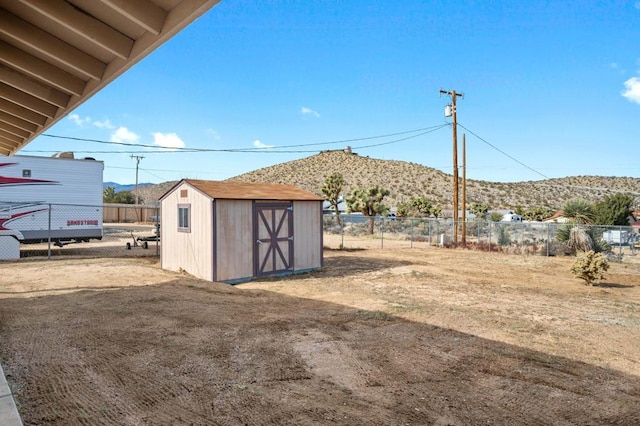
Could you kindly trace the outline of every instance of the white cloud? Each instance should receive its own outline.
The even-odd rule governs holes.
[[[184,148],[185,144],[176,133],[167,133],[165,134],[158,132],[155,133],[153,133],[154,140],[154,144],[164,148]]]
[[[101,128],[112,129],[116,128],[116,126],[111,123],[107,118],[106,120],[102,121],[97,120],[92,123],[95,127]]]
[[[304,107],[301,108],[301,112],[303,116],[311,115],[317,118],[321,117],[320,116],[320,114],[316,111],[310,108],[302,106]]]
[[[621,92],[621,95],[626,98],[630,101],[640,104],[640,78],[636,77],[632,77],[625,82],[624,85],[626,89],[625,91]]]
[[[74,121],[77,126],[82,127],[91,121],[89,117],[82,118],[77,114],[72,114],[68,116],[68,119]]]
[[[640,10],[640,1],[639,1],[634,4],[634,5],[636,9]]]
[[[138,135],[130,131],[125,127],[119,127],[111,136],[110,140],[113,142],[122,143],[136,143],[139,139]]]
[[[259,140],[255,140],[253,143],[253,146],[257,148],[273,148],[273,145],[269,145],[265,144]]]
[[[610,62],[610,67],[613,69],[617,69],[619,67],[618,63],[614,62],[612,62],[611,64]]]

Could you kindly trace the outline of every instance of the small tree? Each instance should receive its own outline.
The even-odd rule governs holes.
[[[535,206],[529,208],[524,211],[524,218],[529,221],[541,221],[552,216],[555,211],[549,207],[543,206]]]
[[[489,209],[489,205],[482,203],[474,203],[470,206],[469,210],[471,213],[475,215],[477,220],[484,218],[487,213]]]
[[[325,198],[330,204],[330,205],[335,211],[336,216],[339,226],[341,223],[339,207],[340,197],[342,193],[345,182],[342,174],[338,173],[334,173],[327,177],[324,184],[321,189],[322,192]]]
[[[570,270],[573,275],[585,281],[585,285],[593,285],[594,282],[604,278],[604,273],[609,269],[609,263],[602,253],[595,253],[592,249],[577,258]]]
[[[436,208],[431,201],[424,196],[420,197],[414,197],[408,202],[398,204],[396,213],[400,217],[405,217],[409,216],[414,217],[427,217],[433,214]]]
[[[374,230],[374,219],[377,214],[386,215],[389,210],[387,206],[382,203],[384,197],[390,194],[390,191],[377,185],[368,189],[358,188],[354,189],[346,200],[347,205],[350,212],[359,212],[368,217],[368,230],[369,234],[373,234]]]
[[[488,220],[494,222],[499,222],[502,220],[503,216],[503,214],[499,212],[495,211],[489,215]]]
[[[135,204],[135,196],[129,191],[114,192],[116,190],[112,187],[106,187],[103,192],[103,203],[130,204]],[[140,198],[139,198],[139,203],[144,201]]]
[[[433,204],[426,197],[422,196],[418,197],[412,199],[410,203],[413,209],[417,215],[424,216],[430,216],[433,208]]]
[[[397,204],[396,213],[397,217],[408,217],[411,213],[411,209],[409,203],[405,202]]]
[[[103,191],[103,202],[108,203],[112,203],[116,193],[114,187],[108,186]]]
[[[431,213],[436,219],[442,216],[442,211],[441,207],[437,206],[433,206],[431,210]]]
[[[594,214],[594,223],[601,225],[613,225],[628,226],[634,200],[634,197],[628,194],[618,193],[612,196],[605,196],[604,200],[598,203],[593,206]]]

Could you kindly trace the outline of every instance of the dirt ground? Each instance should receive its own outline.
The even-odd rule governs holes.
[[[446,248],[412,248],[326,251],[323,270],[293,277],[255,281],[233,287],[160,270],[155,258],[29,260],[0,263],[0,358],[25,424],[145,425],[149,424],[246,425],[314,424],[385,425],[551,424],[558,425],[640,425],[640,263],[613,264],[604,283],[588,288],[568,273],[572,258],[493,254]]]

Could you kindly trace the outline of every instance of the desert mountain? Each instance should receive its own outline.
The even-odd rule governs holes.
[[[327,151],[305,158],[287,162],[249,172],[229,179],[237,181],[290,184],[300,187],[316,194],[322,195],[320,190],[327,176],[337,172],[341,173],[347,183],[344,189],[345,194],[357,187],[368,187],[372,185],[380,185],[390,190],[391,194],[387,199],[388,205],[393,206],[400,202],[408,201],[413,197],[424,195],[444,208],[451,208],[452,188],[452,176],[432,168],[414,163],[392,160],[383,160],[366,157],[341,151]],[[640,179],[624,177],[577,176],[564,178],[512,183],[504,183],[473,180],[467,180],[467,203],[482,202],[488,205],[493,209],[538,206],[546,206],[559,209],[568,199],[582,197],[592,201],[599,201],[606,195],[610,195],[618,192],[631,193],[640,201]],[[167,182],[162,184],[141,189],[141,195],[146,202],[156,200],[176,182]]]

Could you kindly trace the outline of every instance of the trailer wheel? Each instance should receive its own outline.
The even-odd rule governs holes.
[[[144,241],[142,245],[143,249],[148,249],[148,242],[146,241]]]
[[[131,250],[131,245],[128,241],[126,244],[126,248],[127,250]]]

